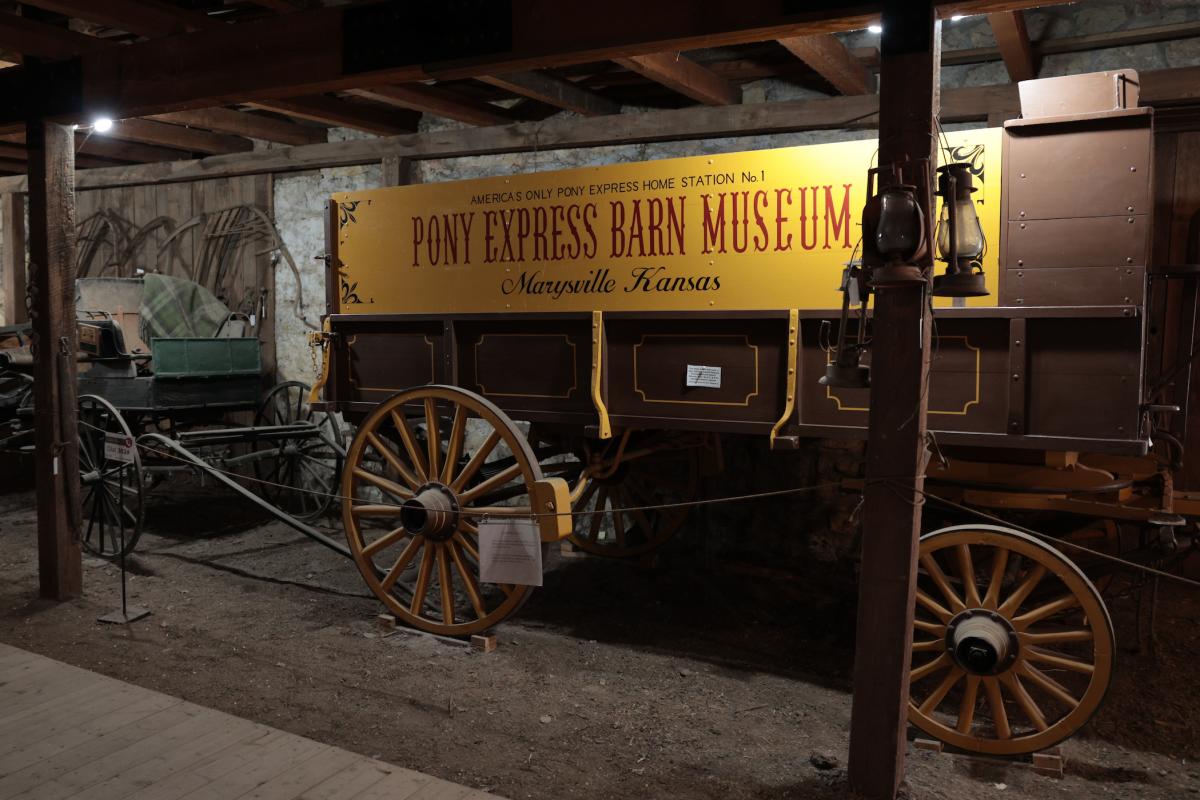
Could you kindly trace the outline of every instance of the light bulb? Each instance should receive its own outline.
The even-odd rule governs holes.
[[[876,24],[868,26],[867,31],[873,34],[881,34],[883,30],[881,25]]]
[[[105,133],[112,129],[113,125],[113,119],[106,117],[98,117],[93,121],[92,126],[94,132],[101,133]]]

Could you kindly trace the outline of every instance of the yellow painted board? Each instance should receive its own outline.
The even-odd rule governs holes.
[[[496,312],[832,309],[840,307],[840,273],[858,248],[868,168],[874,164],[876,141],[868,140],[642,162],[334,194],[339,210],[337,245],[340,313],[463,313]],[[968,305],[995,305],[1000,216],[1001,130],[992,128],[946,134],[953,159],[971,162],[979,189],[974,198],[989,246],[984,262],[991,297],[968,299]],[[938,157],[945,164],[952,156],[944,151]]]

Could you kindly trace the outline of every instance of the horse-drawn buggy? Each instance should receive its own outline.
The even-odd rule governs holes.
[[[130,553],[140,537],[147,492],[174,473],[203,472],[230,484],[231,476],[252,487],[265,501],[301,520],[318,518],[333,502],[344,444],[340,427],[325,414],[314,415],[308,404],[309,386],[293,380],[265,388],[259,340],[249,334],[253,320],[231,312],[221,301],[193,281],[154,274],[136,278],[81,278],[77,284],[80,504],[81,541],[86,550],[104,558]],[[35,355],[30,346],[28,326],[13,326],[0,331],[0,400],[8,425],[0,446],[12,455],[31,449],[34,415],[31,374]]]
[[[341,480],[342,518],[350,550],[369,587],[391,613],[419,629],[454,636],[484,631],[519,610],[532,586],[482,579],[489,548],[519,522],[545,543],[569,537],[585,550],[616,555],[646,552],[669,537],[696,496],[696,474],[714,464],[721,435],[765,436],[774,448],[797,448],[802,437],[864,438],[870,393],[871,292],[886,291],[890,268],[935,244],[947,270],[930,283],[935,323],[928,419],[932,433],[928,493],[996,513],[1055,512],[1069,521],[1064,545],[998,525],[958,525],[928,533],[921,541],[910,716],[919,729],[968,751],[1017,755],[1053,746],[1087,722],[1109,685],[1114,655],[1113,629],[1086,552],[1111,553],[1130,537],[1160,563],[1187,546],[1195,500],[1171,484],[1181,456],[1196,300],[1191,271],[1152,264],[1152,111],[1137,107],[1135,75],[1116,73],[1022,85],[1025,117],[994,129],[950,133],[941,146],[939,241],[919,243],[901,229],[915,207],[908,184],[929,176],[929,164],[883,165],[870,173],[895,172],[878,193],[864,187],[874,143],[850,142],[338,194],[327,207],[327,302],[321,408],[356,425]]]

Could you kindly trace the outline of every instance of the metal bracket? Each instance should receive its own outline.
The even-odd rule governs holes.
[[[602,357],[604,340],[603,331],[603,311],[592,311],[592,349],[591,388],[592,399],[599,418],[599,439],[612,439],[612,431],[607,409],[603,397],[602,377],[603,373]]]
[[[788,344],[785,409],[782,415],[772,428],[769,438],[771,449],[775,448],[777,436],[782,428],[790,419],[795,409],[796,376],[798,357],[799,330],[797,309],[790,309],[788,320]]]

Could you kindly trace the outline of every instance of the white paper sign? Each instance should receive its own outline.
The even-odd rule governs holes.
[[[479,527],[480,579],[485,583],[542,586],[542,545],[538,526],[534,521],[526,519],[501,518],[481,520]]]
[[[721,367],[694,365],[689,364],[686,368],[686,387],[721,388]]]
[[[134,459],[134,451],[135,443],[133,437],[120,433],[105,433],[104,454],[106,460],[124,463],[132,463]]]

